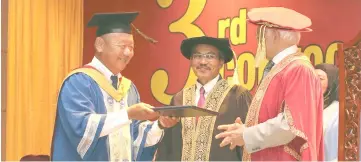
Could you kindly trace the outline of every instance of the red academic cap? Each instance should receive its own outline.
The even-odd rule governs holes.
[[[282,7],[264,7],[262,8],[254,8],[249,11],[247,17],[248,15],[248,21],[254,24],[259,25],[265,25],[266,27],[273,28],[296,31],[301,32],[309,32],[313,30],[309,28],[312,24],[311,19],[306,16],[291,9],[286,8]]]

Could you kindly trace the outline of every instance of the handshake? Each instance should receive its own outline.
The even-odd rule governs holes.
[[[140,120],[148,120],[153,121],[158,120],[160,125],[165,128],[168,128],[173,126],[179,122],[179,118],[160,116],[159,113],[154,111],[153,109],[154,107],[148,104],[144,103],[138,103],[127,108],[127,111],[129,119]]]

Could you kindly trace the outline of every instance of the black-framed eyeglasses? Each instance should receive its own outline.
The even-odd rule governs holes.
[[[196,53],[198,54],[193,54],[192,57],[192,59],[196,60],[199,61],[197,60],[202,60],[202,58],[204,58],[208,61],[217,59],[219,57],[214,54],[200,54]]]

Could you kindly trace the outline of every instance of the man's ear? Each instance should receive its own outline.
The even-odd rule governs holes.
[[[97,53],[99,53],[103,52],[104,47],[105,43],[104,39],[100,37],[97,37],[94,44],[95,49]]]

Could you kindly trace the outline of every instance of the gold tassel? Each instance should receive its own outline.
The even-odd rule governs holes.
[[[232,80],[233,84],[240,85],[239,77],[238,72],[238,64],[236,55],[234,51],[232,49],[233,54],[233,58],[235,61],[235,65],[234,72]]]
[[[146,35],[137,28],[135,26],[132,22],[131,24],[134,29],[135,29],[138,34],[139,34],[148,41],[154,44],[158,42],[158,41]]]
[[[256,67],[260,67],[259,66],[264,59],[266,59],[266,48],[265,37],[265,33],[266,25],[261,25],[261,26],[258,33],[258,38],[259,36],[257,51],[255,59],[256,63]]]

